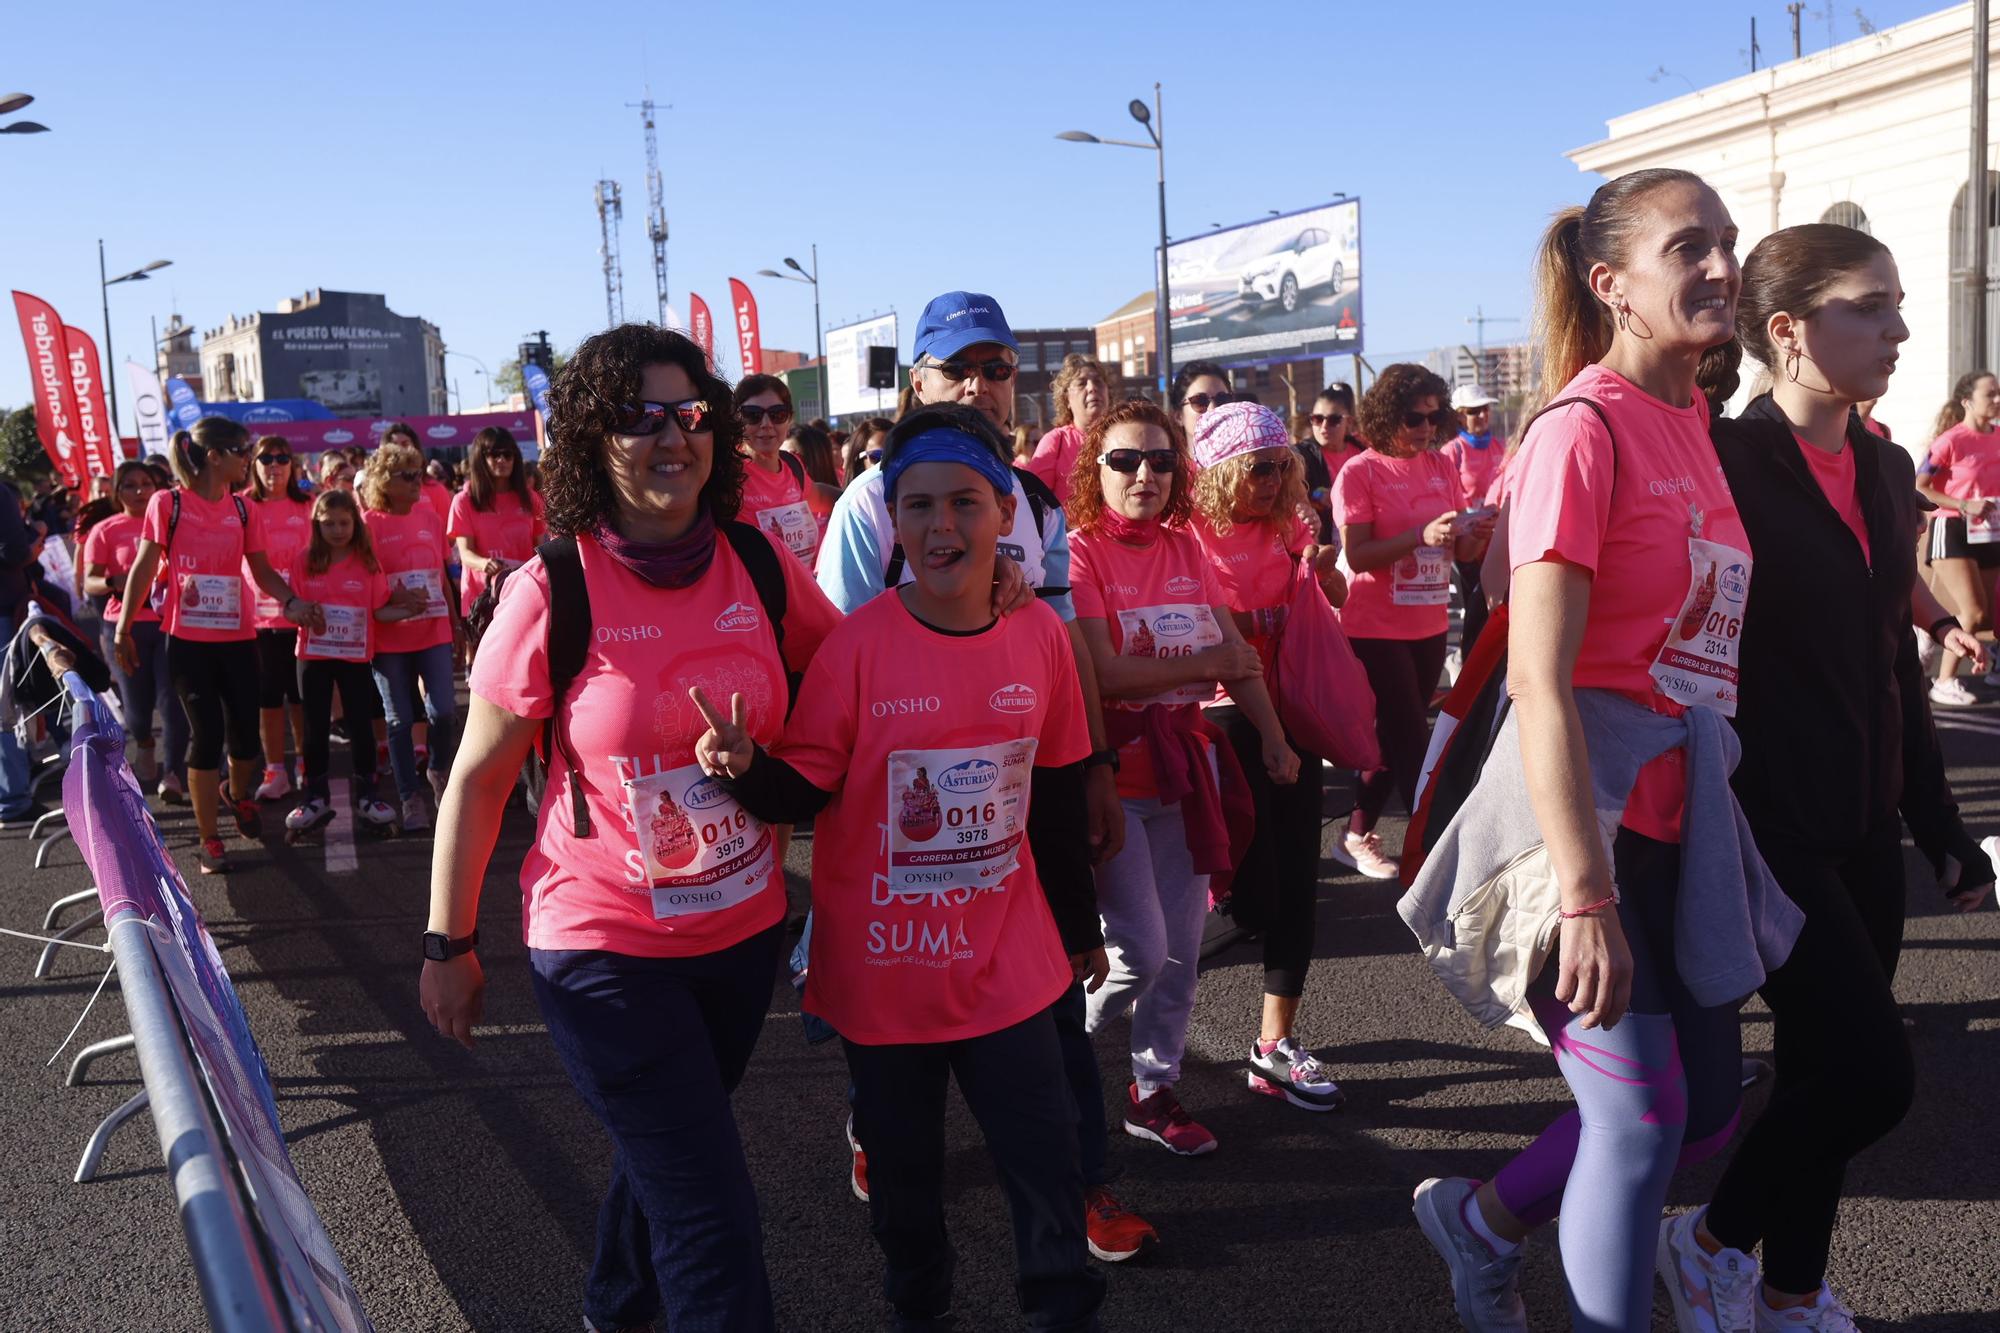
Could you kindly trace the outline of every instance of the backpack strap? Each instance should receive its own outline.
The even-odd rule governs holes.
[[[802,461],[796,455],[781,449],[778,454],[782,464],[790,474],[794,482],[803,488],[807,483],[807,478]]]
[[[591,824],[581,780],[582,767],[560,722],[567,694],[586,662],[591,628],[591,612],[587,582],[583,574],[577,540],[572,536],[548,538],[537,549],[549,581],[550,614],[547,626],[547,658],[554,708],[544,727],[544,757],[550,761],[559,753],[571,771],[570,800],[573,831],[577,837],[591,837]]]
[[[182,494],[179,487],[174,487],[170,492],[170,512],[165,553],[171,560],[173,540],[181,517],[182,501]]]
[[[788,605],[788,592],[780,560],[781,556],[765,534],[754,527],[734,520],[719,523],[722,534],[750,576],[767,620],[772,628],[774,639],[782,661],[784,637],[784,621]],[[796,701],[799,677],[787,669],[788,707]]]

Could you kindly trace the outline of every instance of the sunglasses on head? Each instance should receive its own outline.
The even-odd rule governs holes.
[[[996,383],[1004,382],[1012,378],[1017,367],[1003,358],[993,358],[980,362],[944,361],[931,363],[927,368],[938,372],[953,383],[961,382],[976,373],[985,381]]]
[[[288,464],[292,462],[292,454],[279,452],[267,452],[257,455],[257,461],[265,465]]]
[[[673,402],[642,401],[620,405],[615,408],[614,428],[618,434],[630,437],[648,437],[664,432],[670,414],[676,420],[682,432],[688,434],[712,432],[713,426],[709,405],[705,399],[695,398]]]
[[[1310,417],[1311,423],[1316,426],[1332,427],[1341,424],[1345,419],[1345,415],[1340,413],[1328,414],[1313,413]]]
[[[1282,458],[1262,459],[1249,463],[1247,470],[1250,476],[1261,479],[1277,473],[1286,473],[1290,471],[1294,460],[1290,455]]]
[[[1214,394],[1196,393],[1187,395],[1183,401],[1188,405],[1194,407],[1198,413],[1204,413],[1212,407],[1225,405],[1235,400],[1235,395],[1226,391]]]
[[[1142,460],[1156,475],[1178,471],[1179,457],[1173,449],[1138,450],[1134,449],[1119,449],[1101,453],[1097,460],[1099,464],[1122,474],[1136,474]]]
[[[758,425],[767,419],[774,425],[782,425],[792,419],[793,411],[791,407],[780,404],[769,406],[745,406],[737,409],[737,414],[744,423],[753,426]]]
[[[1403,418],[1403,428],[1414,430],[1427,426],[1437,428],[1444,426],[1450,419],[1450,410],[1441,408],[1429,413],[1423,413],[1412,411],[1406,412]]]

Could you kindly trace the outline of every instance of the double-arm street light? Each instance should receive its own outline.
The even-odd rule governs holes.
[[[101,291],[105,329],[105,366],[104,377],[109,395],[109,405],[112,417],[114,440],[122,433],[118,424],[117,379],[113,354],[111,323],[108,306],[108,287],[119,283],[148,280],[152,272],[170,265],[172,261],[163,259],[153,261],[142,267],[115,278],[106,278],[104,244],[101,237],[98,242],[100,265]]]
[[[793,273],[786,273],[767,268],[758,271],[758,276],[808,283],[813,287],[815,319],[815,349],[818,365],[819,416],[830,419],[831,411],[828,399],[828,377],[823,345],[819,280],[817,265],[816,243],[812,243],[811,252],[812,266],[810,272],[801,266],[796,259],[787,256],[782,262]]]
[[[1170,325],[1170,286],[1168,270],[1168,237],[1164,172],[1163,118],[1160,113],[1161,85],[1156,82],[1154,104],[1150,110],[1142,99],[1133,99],[1128,106],[1129,114],[1147,130],[1151,142],[1143,142],[1104,138],[1077,130],[1065,131],[1056,136],[1060,141],[1130,147],[1154,151],[1157,159],[1159,225],[1159,246],[1156,303],[1157,309],[1157,343],[1160,364],[1159,385],[1163,400],[1173,375],[1173,364]]]
[[[0,94],[0,115],[11,114],[24,108],[34,101],[32,95],[21,93]],[[0,125],[0,134],[30,134],[48,132],[48,127],[37,122],[22,120]]]

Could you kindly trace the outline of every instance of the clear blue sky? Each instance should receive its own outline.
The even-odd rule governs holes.
[[[1141,139],[1124,106],[1164,83],[1170,228],[1176,237],[1326,200],[1336,189],[1362,197],[1367,346],[1378,353],[1471,339],[1470,313],[1526,316],[1528,258],[1543,219],[1593,186],[1561,153],[1603,137],[1606,118],[1743,71],[1753,14],[1768,64],[1790,48],[1779,0],[1717,0],[1247,6],[1173,3],[828,5],[821,3],[351,3],[150,5],[12,5],[0,58],[0,92],[29,91],[52,134],[0,138],[0,283],[49,298],[70,323],[101,330],[95,240],[105,238],[113,274],[162,256],[175,262],[152,281],[111,289],[117,359],[144,359],[150,319],[176,308],[200,330],[316,287],[384,292],[395,310],[435,321],[450,347],[497,367],[532,328],[569,347],[604,323],[592,184],[603,174],[624,186],[627,313],[651,317],[643,145],[636,102],[649,78],[661,111],[672,302],[684,312],[690,287],[724,317],[729,275],[753,283],[770,347],[812,348],[811,290],[750,275],[819,243],[827,324],[894,307],[903,317],[903,352],[924,300],[954,286],[995,294],[1017,327],[1092,324],[1149,286],[1156,224],[1151,156],[1054,140],[1066,128]],[[0,406],[28,402],[27,364],[9,310],[0,344]],[[1866,16],[1882,28],[1943,7],[1934,0],[1867,0]],[[1838,42],[1860,33],[1849,0],[1825,0]],[[469,403],[483,397],[470,360],[447,361]],[[1806,20],[1806,51],[1827,45],[1825,10]]]

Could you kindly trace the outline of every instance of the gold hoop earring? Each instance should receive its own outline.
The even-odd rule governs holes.
[[[1784,370],[1789,380],[1794,383],[1798,383],[1802,354],[1801,350],[1796,348],[1788,351],[1784,360]]]
[[[1617,326],[1620,331],[1629,332],[1631,319],[1631,311],[1629,307],[1622,306],[1617,309],[1616,320]]]

